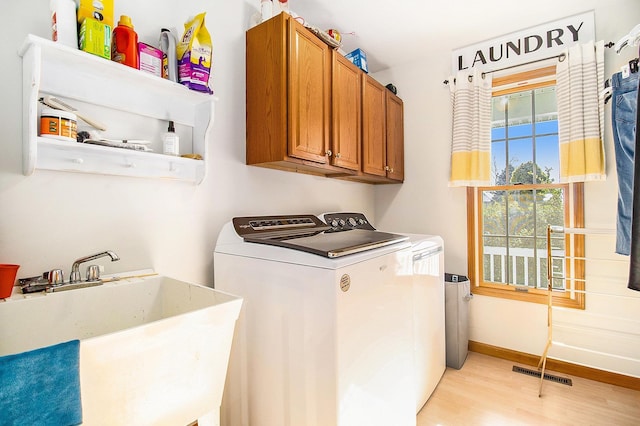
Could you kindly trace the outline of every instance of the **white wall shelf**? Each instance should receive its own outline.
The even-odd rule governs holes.
[[[126,176],[175,179],[189,181],[199,184],[205,178],[207,154],[206,142],[214,119],[214,96],[192,91],[177,83],[29,34],[18,53],[23,59],[23,174],[30,175],[37,169],[56,170]],[[192,129],[193,152],[201,155],[204,160],[197,160],[154,153],[47,139],[38,136],[38,100],[44,93],[86,103],[105,108],[164,121],[172,121]]]

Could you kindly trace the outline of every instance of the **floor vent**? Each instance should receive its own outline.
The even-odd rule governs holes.
[[[561,384],[572,386],[572,381],[571,379],[558,376],[546,373],[544,375],[544,379]],[[512,371],[535,377],[540,378],[541,372],[536,370],[520,367],[514,365]]]

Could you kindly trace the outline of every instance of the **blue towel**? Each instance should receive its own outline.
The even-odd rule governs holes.
[[[0,425],[66,426],[82,424],[82,416],[79,373],[79,339],[0,358]]]

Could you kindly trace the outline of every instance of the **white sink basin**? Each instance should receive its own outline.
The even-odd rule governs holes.
[[[186,425],[203,416],[216,417],[220,406],[235,324],[243,299],[213,289],[156,275],[151,277],[124,279],[99,286],[52,293],[23,296],[18,293],[0,304],[0,322],[2,329],[0,343],[0,357],[80,338],[80,374],[83,421],[84,425],[123,425],[127,424]]]

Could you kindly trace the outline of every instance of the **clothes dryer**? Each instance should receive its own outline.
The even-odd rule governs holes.
[[[436,388],[446,369],[446,342],[445,309],[444,250],[444,244],[442,238],[438,236],[415,234],[404,234],[409,236],[412,248],[413,296],[415,344],[416,413],[420,411]]]

